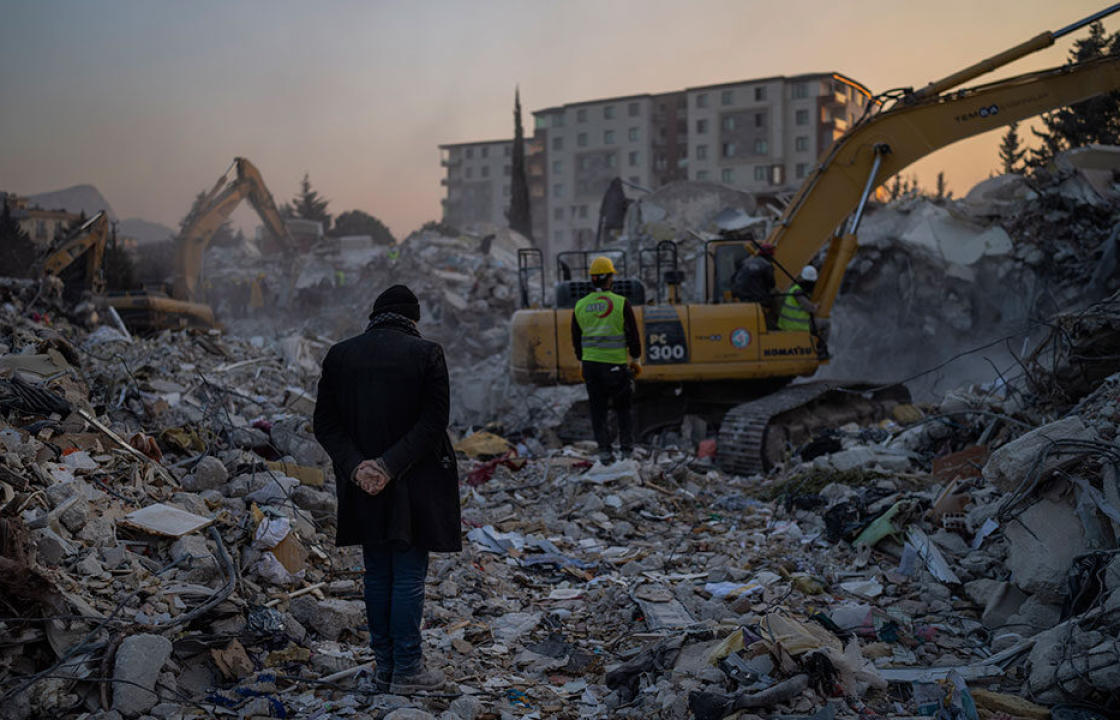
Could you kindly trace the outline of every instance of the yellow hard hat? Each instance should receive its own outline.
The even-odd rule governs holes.
[[[615,269],[611,260],[605,256],[599,256],[594,259],[590,265],[589,274],[593,276],[600,275],[615,274]]]

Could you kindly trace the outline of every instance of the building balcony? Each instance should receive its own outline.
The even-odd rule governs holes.
[[[449,183],[448,178],[445,177],[440,179],[440,185],[446,187]]]
[[[460,166],[462,163],[462,161],[458,159],[451,160],[453,159],[442,158],[440,162],[441,167],[449,168],[454,167]]]

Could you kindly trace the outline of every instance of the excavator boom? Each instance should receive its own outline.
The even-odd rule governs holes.
[[[213,236],[241,202],[247,198],[268,230],[290,249],[294,245],[272,197],[258,169],[245,158],[237,157],[234,162],[237,178],[227,183],[228,171],[219,179],[181,233],[177,245],[177,260],[172,292],[177,300],[198,301],[198,290],[201,277],[203,255]]]
[[[51,250],[43,260],[43,272],[50,275],[59,276],[71,265],[84,256],[88,256],[85,268],[84,287],[96,294],[104,292],[104,283],[102,271],[102,263],[110,232],[109,222],[106,213],[102,210],[72,232],[58,247]]]
[[[904,97],[891,108],[869,113],[835,142],[794,197],[766,241],[776,246],[775,261],[795,275],[834,234],[853,209],[858,215],[846,235],[854,235],[866,193],[925,156],[954,142],[1104,93],[1120,89],[1120,57],[1109,56],[1022,75],[937,96],[936,91],[952,87],[1053,43],[1053,38],[1120,8],[1118,4],[1056,33],[1046,33]],[[840,256],[828,266],[815,295],[826,316],[836,295],[847,258]],[[782,272],[775,278],[778,290],[785,290],[793,280]],[[841,251],[849,256],[855,245],[852,237]]]

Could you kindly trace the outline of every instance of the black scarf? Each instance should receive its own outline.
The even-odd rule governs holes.
[[[366,330],[367,332],[373,329],[394,329],[417,337],[421,337],[414,321],[403,315],[393,312],[383,312],[372,316]]]

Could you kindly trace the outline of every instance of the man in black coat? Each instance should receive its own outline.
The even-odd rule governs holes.
[[[338,492],[337,546],[362,544],[365,563],[365,595],[369,628],[376,661],[375,679],[380,689],[402,694],[438,688],[443,684],[443,673],[423,667],[420,626],[429,552],[459,552],[461,548],[458,476],[454,452],[446,432],[449,410],[449,380],[441,346],[421,338],[415,324],[421,316],[417,298],[405,285],[394,285],[377,298],[365,333],[332,346],[324,359],[314,416],[315,436],[333,460]]]

